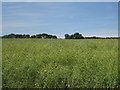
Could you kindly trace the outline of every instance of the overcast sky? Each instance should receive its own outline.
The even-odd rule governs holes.
[[[77,32],[84,34],[82,35],[85,36],[118,36],[118,3],[116,2],[35,2],[37,3],[33,2],[3,2],[2,11],[2,15],[3,23],[2,21],[3,31],[2,33],[3,35],[11,33],[22,34],[31,34],[46,33],[56,35],[60,37],[64,37],[64,34],[69,33],[67,34],[71,34]]]

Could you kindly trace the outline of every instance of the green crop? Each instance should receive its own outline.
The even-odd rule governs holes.
[[[76,40],[62,39],[13,39],[3,39],[2,44],[2,67],[3,77],[2,75],[3,81],[3,87],[14,88],[113,88],[118,86],[118,40],[116,39],[80,39]]]

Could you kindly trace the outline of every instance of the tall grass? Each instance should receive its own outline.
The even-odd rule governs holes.
[[[16,88],[69,88],[110,88],[117,87],[118,83],[118,44],[117,39],[91,39],[69,40],[63,40],[55,39],[57,40],[49,39],[3,39],[3,49],[2,53],[3,65],[3,87]]]

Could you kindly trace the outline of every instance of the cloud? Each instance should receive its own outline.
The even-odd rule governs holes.
[[[16,3],[7,3],[9,4],[3,3],[3,5],[1,5],[5,8],[10,9],[16,9],[20,8],[27,7],[27,3],[26,5],[22,4],[23,5]],[[16,6],[16,4],[17,4],[17,5]]]
[[[36,13],[19,13],[14,15],[19,16],[28,16],[32,17],[41,16],[46,16],[46,14]]]
[[[48,16],[46,14],[40,13],[30,13],[24,12],[26,13],[14,13],[4,14],[2,15],[6,17],[9,16],[15,16],[28,17],[37,17]]]
[[[107,37],[112,37],[110,36],[117,37],[118,35],[118,30],[116,29],[111,29],[105,30],[107,29],[100,29],[102,30],[98,29],[97,32],[83,32],[84,36],[94,36]]]
[[[23,22],[25,23],[21,22],[8,22],[3,24],[3,28],[15,28],[28,27],[40,26],[44,26],[49,24],[41,24],[33,23],[35,24],[31,23],[27,23]]]

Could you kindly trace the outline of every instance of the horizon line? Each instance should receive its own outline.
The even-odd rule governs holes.
[[[119,35],[118,36],[99,36],[99,35],[83,35],[82,33],[79,33],[79,34],[82,34],[83,37],[100,37],[100,38],[107,38],[107,37],[120,37]],[[1,36],[9,35],[9,34],[21,34],[21,35],[29,35],[32,36],[32,35],[37,35],[37,34],[44,34],[44,33],[36,33],[36,34],[27,34],[27,33],[24,33],[24,34],[23,33],[9,33],[9,34],[5,34],[3,35],[1,33],[0,38]],[[58,38],[65,38],[59,35],[56,34],[45,33],[45,34],[48,34],[48,35],[54,35],[57,36]],[[75,32],[75,33],[78,33],[78,32]],[[69,34],[69,35],[72,35],[72,34]],[[64,34],[63,36],[66,35]],[[66,34],[68,34],[67,32]],[[74,34],[74,33],[73,33]]]

